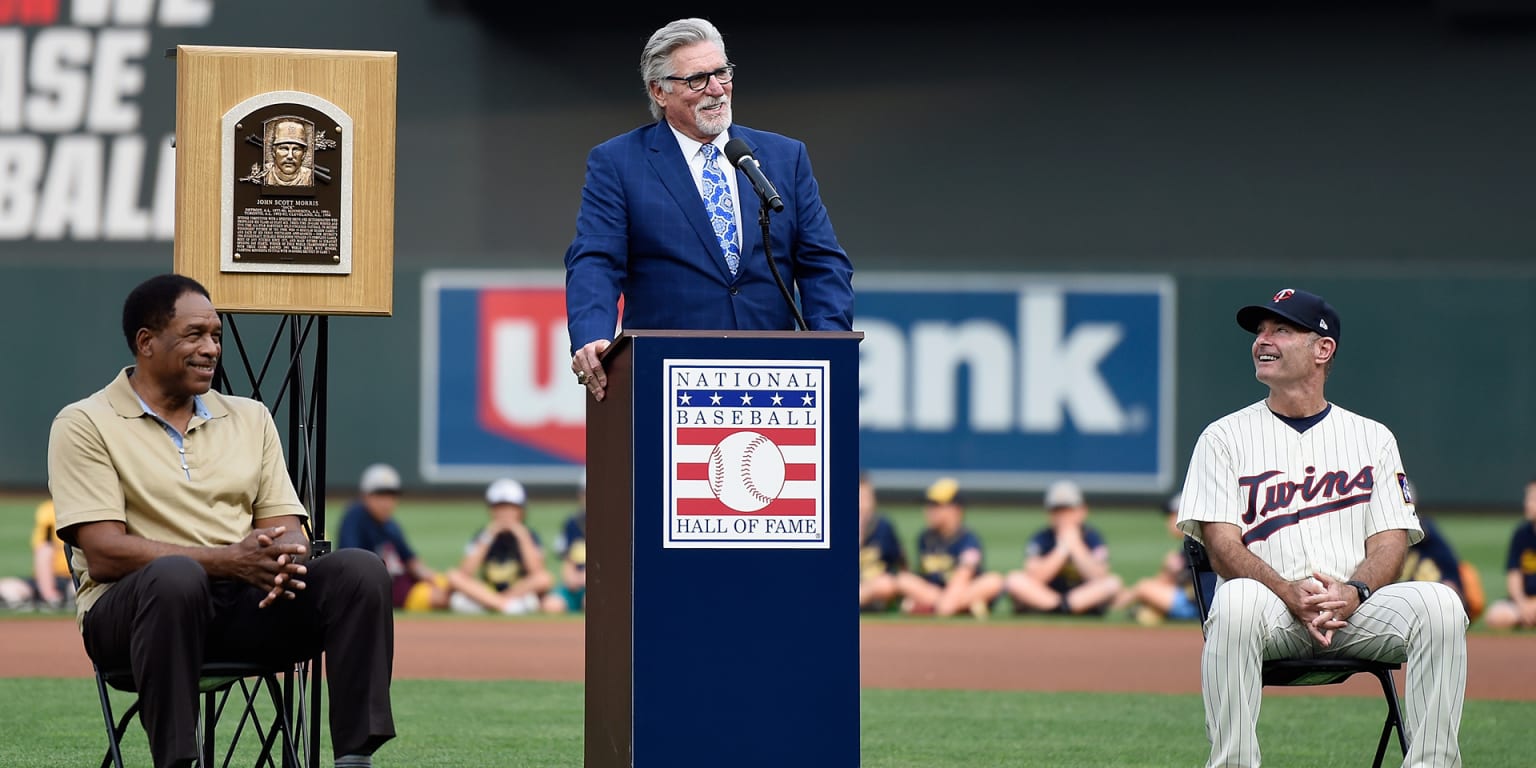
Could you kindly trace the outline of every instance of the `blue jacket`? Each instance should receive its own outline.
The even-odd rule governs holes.
[[[605,141],[589,153],[575,238],[565,254],[568,326],[573,351],[594,340],[614,338],[618,318],[616,304],[623,293],[623,329],[792,330],[795,323],[767,264],[758,215],[758,198],[745,174],[737,170],[742,248],[741,266],[734,277],[726,266],[699,193],[673,132],[663,120]],[[783,280],[797,290],[801,310],[809,330],[852,330],[852,264],[838,243],[819,192],[804,143],[784,136],[733,125],[728,135],[744,140],[783,200],[785,209],[770,216],[771,250]]]

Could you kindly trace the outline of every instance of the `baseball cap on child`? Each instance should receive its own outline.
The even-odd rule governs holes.
[[[1316,332],[1320,335],[1340,341],[1341,325],[1336,310],[1321,297],[1306,291],[1286,288],[1276,293],[1267,304],[1245,306],[1237,312],[1236,318],[1239,326],[1251,333],[1256,333],[1261,320],[1268,316],[1277,316],[1300,327]]]
[[[964,505],[958,481],[953,478],[945,477],[937,480],[928,487],[924,495],[924,503],[937,505],[948,504]]]
[[[522,484],[513,479],[504,478],[493,482],[486,490],[486,500],[489,505],[510,504],[521,506],[526,503],[526,493]]]
[[[1063,479],[1055,482],[1047,490],[1045,497],[1045,506],[1048,510],[1081,506],[1085,503],[1083,495],[1077,484],[1070,480]]]
[[[392,466],[382,463],[376,463],[365,468],[360,480],[360,490],[363,494],[382,493],[399,493],[401,489],[401,480],[399,474]]]

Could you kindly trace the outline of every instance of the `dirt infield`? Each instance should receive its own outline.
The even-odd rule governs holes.
[[[869,688],[1198,693],[1201,634],[1193,626],[1147,628],[1119,625],[1091,626],[1049,626],[1009,623],[973,623],[968,620],[951,623],[865,623],[861,633],[861,682]],[[401,617],[396,624],[396,676],[402,678],[582,681],[584,662],[584,624],[577,620],[454,620]],[[0,621],[0,677],[88,677],[92,672],[71,618]],[[1469,698],[1536,700],[1536,667],[1530,664],[1536,637],[1474,634],[1469,636]],[[1327,689],[1328,694],[1380,696],[1380,689],[1366,677]],[[1269,690],[1277,694],[1321,694],[1321,689]]]

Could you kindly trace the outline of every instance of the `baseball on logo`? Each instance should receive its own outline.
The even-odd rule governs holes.
[[[751,430],[731,434],[714,446],[710,454],[709,471],[710,488],[719,501],[734,510],[741,512],[754,512],[762,509],[778,497],[783,488],[785,476],[785,463],[781,450],[767,437]]]

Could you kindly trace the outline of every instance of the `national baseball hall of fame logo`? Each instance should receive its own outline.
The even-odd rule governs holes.
[[[667,493],[664,548],[829,548],[826,503],[828,482],[827,383],[829,361],[715,360],[665,360],[667,427],[664,462]]]

